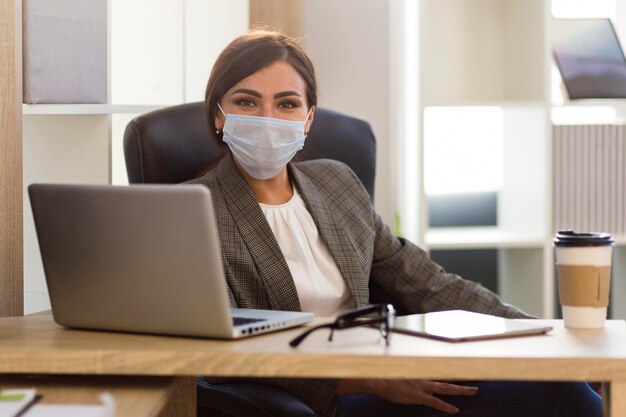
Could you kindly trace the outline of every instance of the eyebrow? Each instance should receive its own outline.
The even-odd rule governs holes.
[[[301,96],[298,92],[294,91],[283,91],[285,92],[281,92],[274,95],[274,99],[276,99],[289,96],[296,96],[301,97]]]
[[[234,91],[233,94],[240,93],[247,94],[260,98],[262,98],[262,94],[257,91],[254,90],[241,88]],[[301,97],[301,94],[295,91],[289,90],[290,91],[285,91],[277,93],[274,95],[274,99],[276,99],[289,96],[296,96]]]

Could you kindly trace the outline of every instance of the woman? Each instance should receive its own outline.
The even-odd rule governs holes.
[[[416,246],[393,235],[374,210],[367,194],[353,172],[343,164],[328,160],[291,162],[296,152],[301,149],[315,116],[317,89],[313,66],[301,47],[292,39],[280,33],[253,31],[234,40],[217,59],[207,85],[205,104],[211,131],[230,150],[215,169],[192,182],[206,185],[212,192],[232,305],[236,307],[311,311],[320,316],[332,316],[348,309],[379,301],[391,302],[401,311],[419,313],[433,310],[462,309],[515,318],[529,318],[527,314],[502,302],[496,295],[476,284],[444,271]],[[585,384],[561,383],[488,382],[462,385],[434,381],[378,380],[306,380],[266,379],[266,383],[282,387],[302,399],[321,416],[431,416],[456,413],[478,416],[601,416],[600,398]]]

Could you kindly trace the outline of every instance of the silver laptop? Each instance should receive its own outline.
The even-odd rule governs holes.
[[[127,186],[35,184],[28,187],[54,320],[60,325],[79,328],[217,338],[238,338],[304,324],[313,320],[313,313],[242,309],[230,309],[228,294],[210,192],[206,187],[195,185],[139,185]]]

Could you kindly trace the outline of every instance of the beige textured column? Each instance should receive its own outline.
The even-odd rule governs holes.
[[[21,0],[0,0],[0,316],[23,315],[23,246],[22,137],[22,61]]]
[[[197,412],[196,405],[196,377],[178,377],[170,391],[170,400],[162,412],[158,417],[195,417]]]
[[[250,26],[253,27],[260,25],[267,26],[274,30],[277,30],[294,37],[299,37],[303,36],[302,29],[302,0],[249,0],[249,6]]]
[[[614,381],[610,383],[609,400],[609,414],[604,417],[611,417],[626,416],[626,382],[622,381]]]

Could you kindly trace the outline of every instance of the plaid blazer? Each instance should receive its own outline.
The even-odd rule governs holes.
[[[400,313],[415,313],[439,310],[462,309],[516,318],[527,318],[531,316],[501,301],[495,294],[475,283],[445,272],[441,267],[430,260],[427,253],[408,241],[394,236],[375,211],[367,193],[354,173],[344,163],[328,160],[315,160],[288,164],[290,177],[305,203],[355,302],[355,307],[375,302],[391,302]],[[210,188],[222,247],[222,256],[232,305],[242,308],[258,308],[297,311],[301,309],[295,285],[284,257],[256,198],[230,157],[226,155],[215,169],[189,183],[203,184]],[[333,416],[337,399],[334,393],[338,380],[272,378],[262,380],[291,392],[308,404],[321,416]]]

